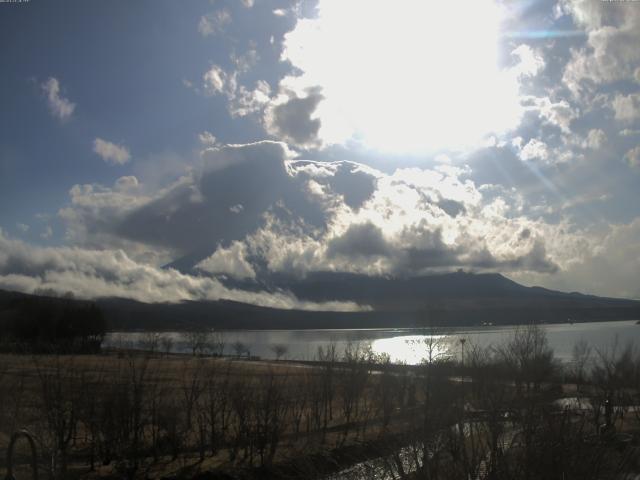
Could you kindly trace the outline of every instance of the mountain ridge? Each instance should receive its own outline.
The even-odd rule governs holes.
[[[265,307],[227,300],[207,301],[184,301],[177,303],[146,303],[124,298],[101,298],[94,300],[103,312],[111,330],[178,330],[198,328],[249,329],[382,328],[405,328],[431,325],[454,326],[520,324],[534,322],[553,322],[640,319],[640,301],[602,297],[572,292],[561,292],[538,287],[526,287],[498,273],[481,274],[457,272],[423,277],[392,278],[366,277],[355,274],[315,274],[302,279],[272,277],[269,283],[252,282],[254,290],[289,290],[301,300],[316,302],[347,300],[371,306],[371,311],[347,312],[293,310]],[[0,291],[0,318],[16,298],[38,297],[31,294]],[[251,282],[227,281],[228,286],[240,288]],[[62,297],[59,301],[86,302]]]

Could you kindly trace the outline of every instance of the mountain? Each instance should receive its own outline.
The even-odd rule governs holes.
[[[283,275],[272,275],[265,280],[254,282],[226,281],[227,286],[248,290],[252,289],[271,290],[282,289],[291,291],[300,299],[317,302],[336,301],[352,301],[362,305],[370,305],[377,311],[419,311],[428,308],[458,308],[464,305],[474,308],[493,306],[522,306],[534,303],[543,299],[557,306],[564,305],[587,304],[591,306],[600,305],[619,305],[629,301],[591,296],[574,293],[557,292],[539,287],[525,287],[497,273],[477,274],[459,271],[454,273],[416,277],[399,278],[393,277],[374,277],[356,274],[327,272],[311,274],[304,278],[295,278]]]
[[[256,291],[285,289],[292,291],[299,299],[320,302],[334,300],[351,301],[372,307],[372,311],[352,312],[335,312],[288,310],[268,308],[228,301],[186,301],[175,304],[164,303],[150,304],[119,298],[104,298],[95,300],[112,330],[143,329],[186,329],[203,327],[233,329],[356,328],[390,328],[443,325],[515,324],[533,322],[597,321],[606,320],[640,319],[640,302],[636,301],[554,291],[538,287],[525,287],[499,274],[456,273],[408,278],[369,277],[355,274],[319,273],[310,275],[303,279],[295,279],[285,276],[272,276],[268,280],[240,282],[227,280],[227,285]],[[16,298],[31,297],[25,294],[0,291],[0,318]]]

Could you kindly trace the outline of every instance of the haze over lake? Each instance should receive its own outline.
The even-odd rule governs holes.
[[[363,348],[370,346],[375,354],[389,354],[391,361],[412,364],[420,363],[425,355],[424,341],[433,333],[426,329],[325,329],[321,330],[232,330],[222,331],[225,342],[225,354],[233,354],[233,343],[240,342],[248,349],[251,355],[266,359],[276,358],[272,348],[277,345],[287,346],[286,359],[313,360],[319,348],[334,343],[340,358],[349,344]],[[551,324],[543,326],[556,357],[564,361],[570,361],[574,344],[584,339],[597,350],[612,349],[617,339],[619,347],[631,341],[636,343],[640,342],[640,326],[634,321],[604,322]],[[484,326],[467,328],[439,328],[435,332],[438,337],[439,354],[460,356],[460,339],[467,339],[467,344],[498,345],[513,333],[517,326]],[[105,339],[103,347],[140,347],[143,339],[149,333],[133,332],[111,332]],[[174,339],[173,352],[189,353],[189,348],[181,337],[181,332],[158,332],[157,335],[171,335]]]

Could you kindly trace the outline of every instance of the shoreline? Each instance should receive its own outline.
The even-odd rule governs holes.
[[[107,330],[107,334],[128,333],[179,333],[191,331],[206,330],[217,332],[342,332],[346,331],[363,332],[376,332],[391,331],[395,332],[425,330],[433,329],[441,331],[455,330],[459,331],[472,330],[485,331],[493,329],[515,328],[532,324],[527,322],[520,323],[488,324],[453,325],[447,324],[427,326],[373,327],[368,328],[362,327],[347,327],[337,328],[333,327],[323,328],[306,327],[294,328],[227,328],[229,327],[205,329],[202,325],[198,328],[170,329],[155,328],[149,329],[143,328],[121,329]],[[630,319],[605,319],[577,320],[569,322],[531,322],[544,327],[602,323],[640,322],[640,317]]]

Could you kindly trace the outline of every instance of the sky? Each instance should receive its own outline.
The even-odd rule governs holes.
[[[640,299],[640,3],[579,0],[425,2],[421,0],[223,0],[59,1],[31,0],[0,5],[0,289],[34,292],[46,289],[83,298],[118,296],[150,302],[229,299],[273,307],[348,311],[368,308],[351,302],[309,303],[282,289],[262,289],[263,282],[276,274],[299,279],[315,272],[346,272],[385,277],[408,277],[453,271],[498,272],[523,284],[599,295]]]

